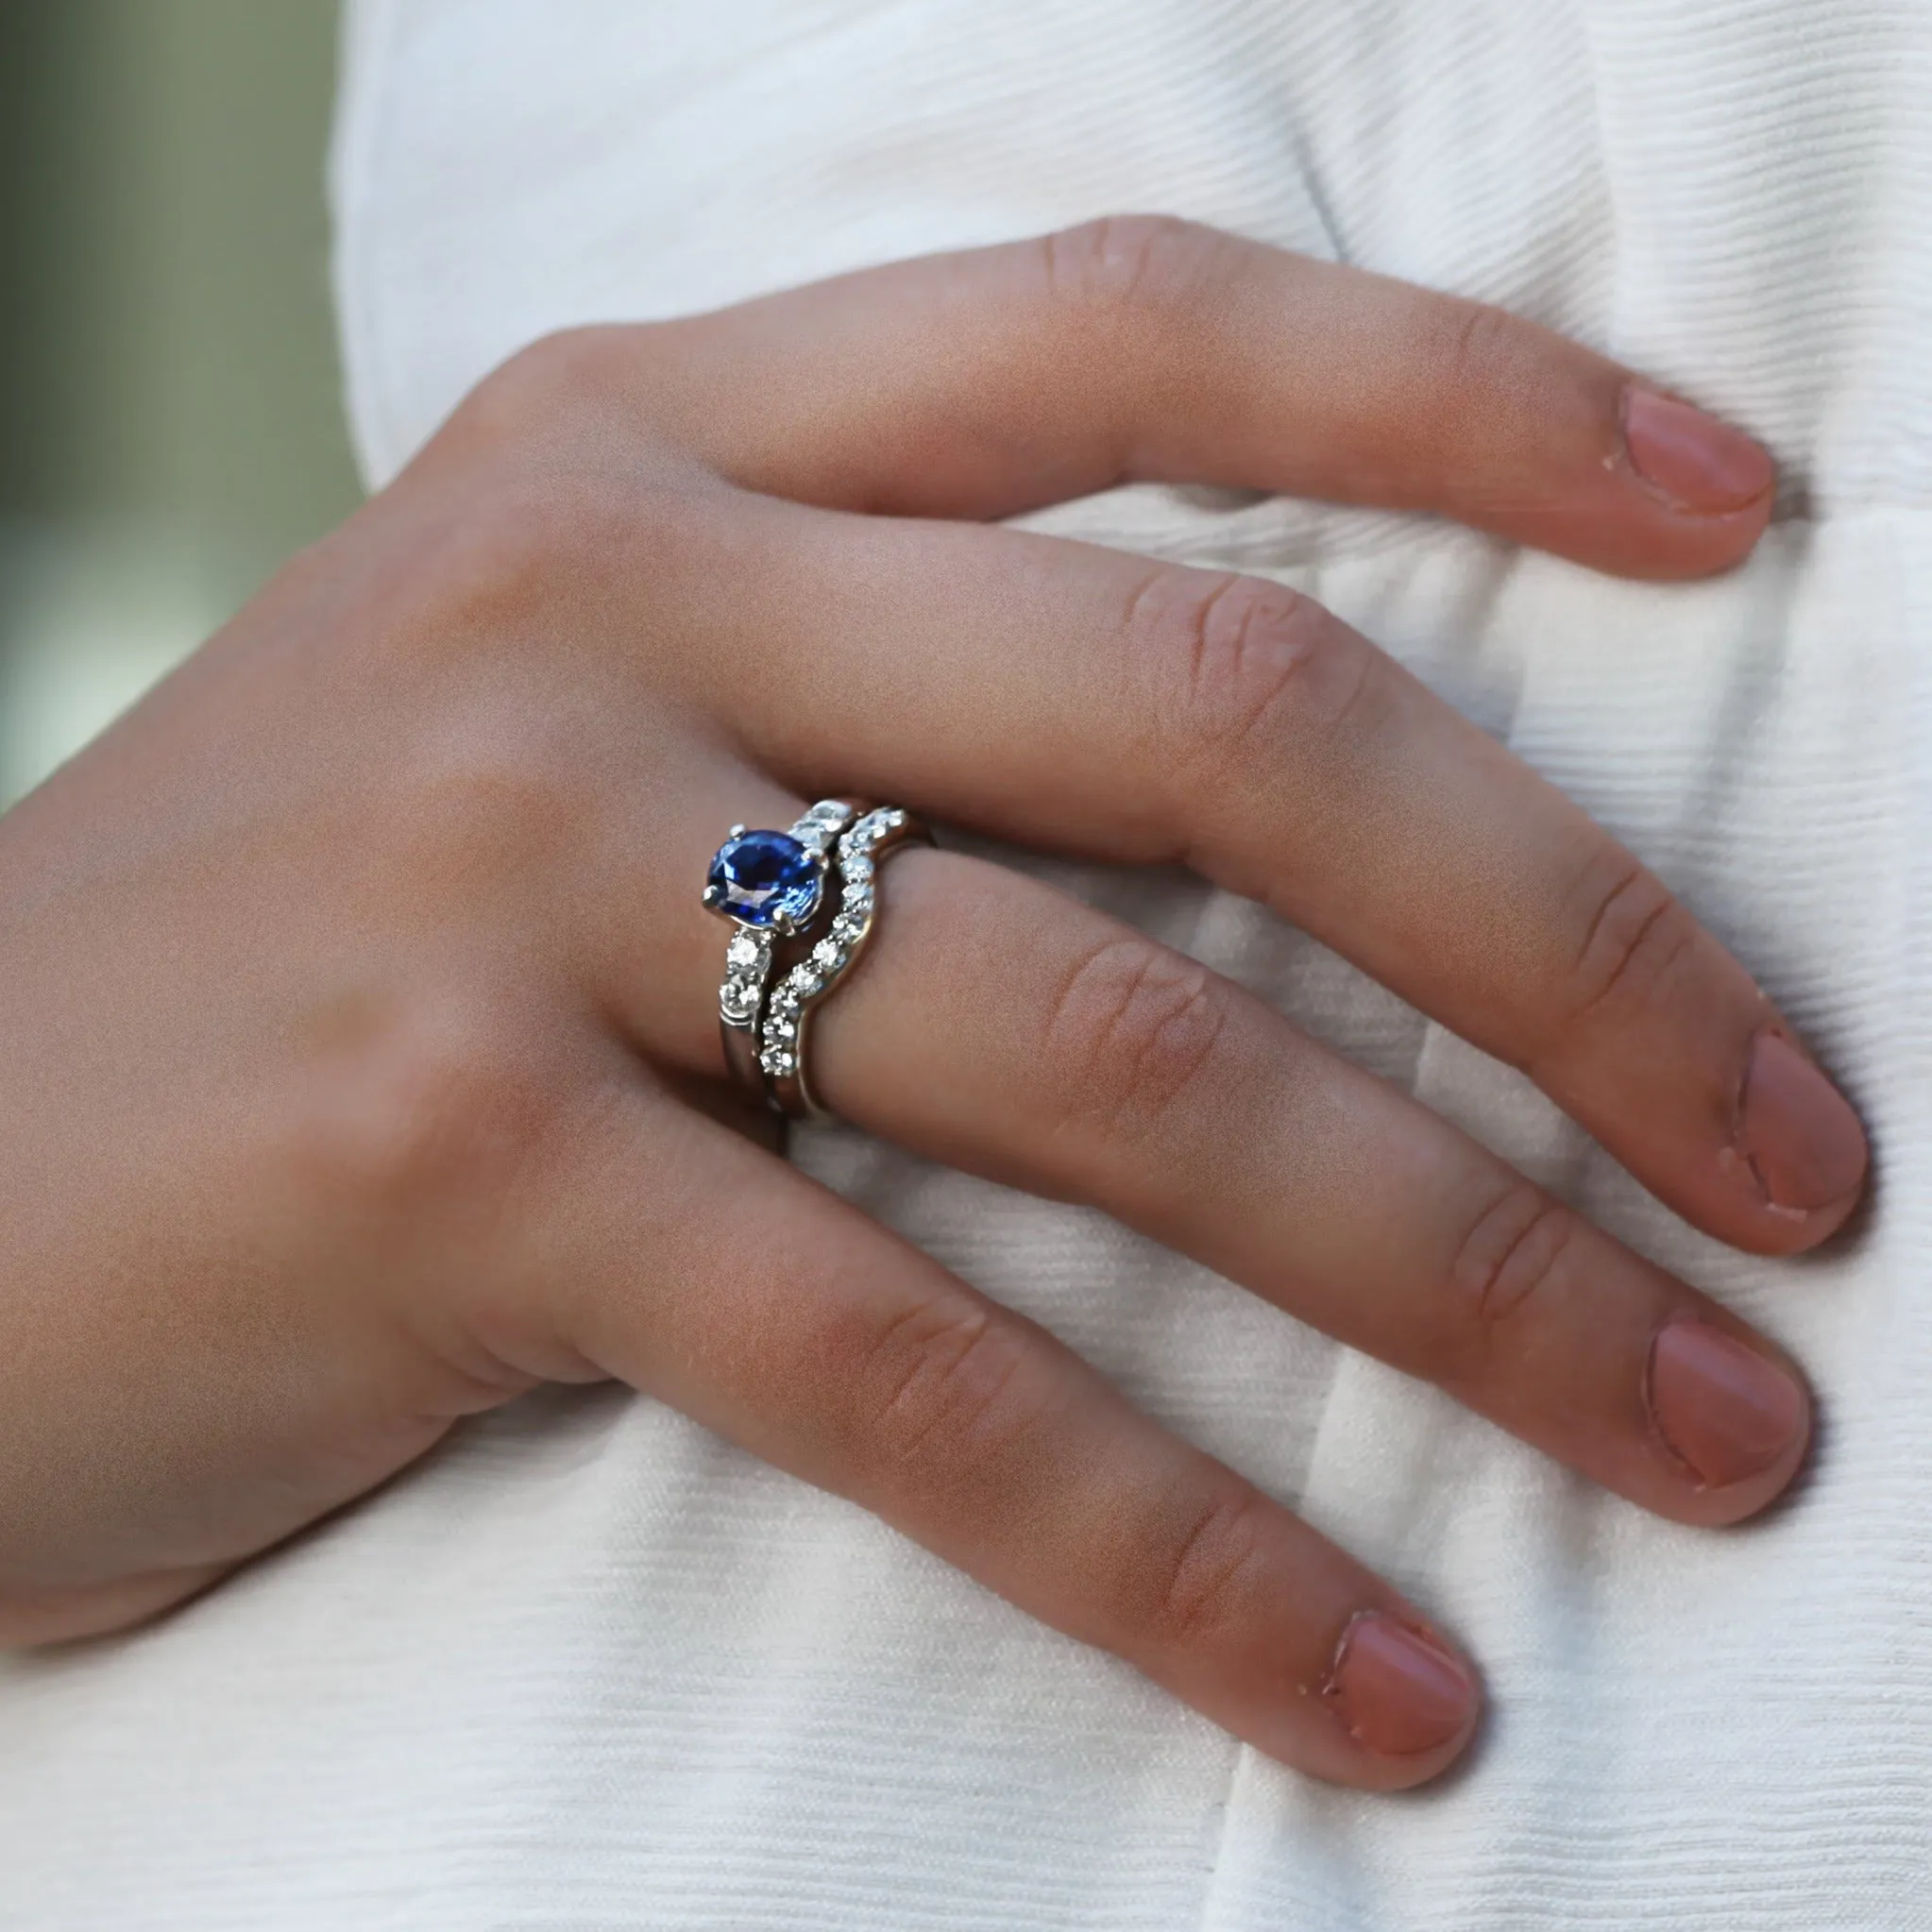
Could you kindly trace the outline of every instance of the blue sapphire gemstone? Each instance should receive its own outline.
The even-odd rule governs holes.
[[[786,921],[800,928],[805,925],[819,906],[822,890],[822,867],[800,841],[777,830],[754,830],[733,837],[720,850],[711,863],[704,898],[713,909],[752,926],[770,927]]]

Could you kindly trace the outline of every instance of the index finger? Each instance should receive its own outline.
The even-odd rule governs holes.
[[[746,488],[827,507],[924,516],[996,518],[1134,481],[1209,483],[1390,508],[1426,510],[1623,575],[1671,580],[1729,568],[1753,547],[1771,515],[1774,467],[1757,443],[1585,346],[1494,307],[1168,218],[1129,215],[1021,243],[894,263],[687,320],[609,333],[610,364],[653,426]]]

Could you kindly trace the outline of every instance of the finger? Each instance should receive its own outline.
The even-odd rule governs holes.
[[[1500,310],[1171,219],[1125,217],[1031,241],[876,268],[707,316],[605,337],[613,361],[650,418],[724,473],[756,490],[831,507],[990,518],[1134,481],[1209,483],[1394,508],[1427,510],[1607,569],[1654,579],[1697,576],[1731,566],[1754,544],[1771,511],[1773,466],[1756,443],[1583,346]]]
[[[1799,1374],[1778,1349],[1717,1305],[1591,1227],[1403,1093],[1331,1055],[1226,979],[1038,882],[958,854],[907,852],[890,860],[879,880],[878,929],[866,957],[820,1009],[812,1040],[817,1085],[842,1116],[948,1164],[1103,1210],[1342,1340],[1424,1379],[1592,1479],[1662,1515],[1699,1525],[1729,1523],[1761,1509],[1788,1484],[1805,1452],[1809,1407]]]
[[[1462,1750],[1476,1719],[1475,1678],[1411,1604],[1232,1471],[1154,1425],[1045,1330],[991,1302],[825,1191],[722,1129],[671,1107],[618,1095],[606,1133],[540,1220],[529,1250],[547,1283],[545,1316],[567,1350],[677,1408],[768,1462],[856,1501],[1037,1618],[1127,1661],[1232,1733],[1284,1762],[1341,1783],[1388,1790],[1430,1778]]]
[[[176,1608],[230,1574],[240,1559],[144,1574],[94,1587],[37,1593],[11,1594],[0,1612],[0,1651],[39,1649],[124,1631]]]
[[[1227,888],[1263,901],[1465,1038],[1529,1074],[1670,1207],[1730,1244],[1771,1254],[1814,1246],[1843,1224],[1862,1191],[1868,1151],[1856,1118],[1747,972],[1632,854],[1529,768],[1313,601],[1264,581],[1155,564],[1089,546],[960,524],[884,522],[770,505],[756,513],[755,561],[708,618],[715,644],[691,664],[699,701],[738,733],[744,754],[804,788],[854,787],[999,836],[1121,862],[1186,862]]]

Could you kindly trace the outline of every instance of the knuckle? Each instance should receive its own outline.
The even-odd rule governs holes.
[[[549,644],[560,615],[597,615],[590,607],[606,602],[602,590],[646,560],[658,594],[686,568],[708,554],[715,509],[684,473],[607,462],[594,447],[554,464],[526,458],[499,466],[472,488],[459,517],[445,525],[425,556],[422,581],[432,590],[436,620],[430,633],[444,640],[446,652],[474,651],[480,637],[507,637]]]
[[[460,627],[472,633],[520,630],[581,579],[578,569],[613,539],[621,539],[629,520],[608,494],[591,487],[583,474],[563,474],[534,466],[500,473],[479,495],[462,530],[452,531],[441,557],[444,580],[468,622]]]
[[[859,1377],[862,1439],[894,1468],[936,1465],[943,1471],[998,1463],[1039,1419],[1044,1406],[1026,1368],[1034,1351],[1021,1324],[1001,1310],[944,1295],[914,1305],[868,1343]]]
[[[1229,1016],[1227,989],[1207,967],[1136,934],[1110,938],[1082,956],[1046,1018],[1044,1060],[1051,1091],[1062,1097],[1062,1125],[1099,1129],[1104,1138],[1134,1141],[1155,1135],[1213,1061]]]
[[[580,620],[612,607],[607,588],[648,567],[655,598],[716,563],[719,508],[727,492],[721,481],[651,425],[636,388],[641,330],[626,326],[568,330],[524,347],[470,391],[395,489],[415,514],[414,542],[381,585],[384,648],[411,636],[452,653],[491,636],[554,637],[560,612]]]
[[[1050,295],[1082,313],[1107,316],[1164,311],[1195,301],[1217,276],[1229,238],[1216,230],[1172,215],[1128,213],[1092,220],[1042,238],[1042,269]]]
[[[634,343],[648,335],[651,325],[601,325],[568,328],[549,332],[519,347],[481,380],[460,405],[453,421],[471,432],[522,437],[538,426],[574,417],[603,405],[625,387]]]
[[[1521,364],[1524,336],[1520,322],[1505,311],[1491,304],[1458,300],[1446,317],[1442,355],[1445,384],[1451,390],[1493,391],[1511,382]]]
[[[659,684],[674,681],[686,666],[692,612],[714,593],[721,554],[733,542],[717,482],[687,467],[643,463],[629,468],[584,444],[552,463],[530,448],[466,468],[446,489],[411,495],[412,539],[362,587],[342,650],[347,673],[392,693],[401,716],[435,715],[451,693],[461,696],[507,674],[527,711],[531,666],[573,670],[570,687],[582,693],[616,679],[631,688],[641,672]],[[639,597],[636,579],[648,573],[651,595]]]
[[[566,740],[582,721],[519,706],[514,688],[507,696],[483,693],[427,726],[385,777],[384,853],[394,875],[410,880],[427,901],[457,897],[473,906],[480,893],[516,878],[533,878],[545,863],[582,846],[593,831],[602,807],[591,776],[572,764]]]
[[[1263,1525],[1267,1506],[1259,1491],[1245,1483],[1234,1483],[1197,1507],[1166,1531],[1136,1541],[1129,1558],[1143,1581],[1132,1590],[1127,1619],[1142,1639],[1159,1650],[1198,1644],[1249,1618],[1265,1547]]]
[[[1451,1274],[1463,1301],[1485,1322],[1499,1322],[1519,1313],[1552,1280],[1559,1262],[1576,1232],[1576,1216],[1529,1182],[1514,1179],[1471,1223],[1458,1245]]]
[[[1624,854],[1615,853],[1592,863],[1580,882],[1573,900],[1584,907],[1583,937],[1567,974],[1560,1019],[1566,1028],[1651,1007],[1695,951],[1700,930],[1689,913],[1653,874]]]
[[[1232,790],[1242,804],[1251,804],[1256,788],[1280,780],[1285,757],[1339,736],[1364,693],[1376,653],[1318,604],[1299,592],[1263,579],[1178,568],[1158,573],[1141,585],[1127,613],[1127,626],[1150,669],[1154,714],[1167,738],[1160,764],[1184,787],[1189,804],[1198,809],[1203,794]]]
[[[317,1021],[301,1076],[302,1101],[296,1109],[296,1163],[336,1197],[415,1206],[449,1199],[502,1199],[551,1143],[566,1087],[535,1040],[503,1012],[483,1001],[421,996],[387,1000],[366,994],[346,1001]]]

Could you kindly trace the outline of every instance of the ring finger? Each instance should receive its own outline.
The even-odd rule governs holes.
[[[1585,1475],[1665,1516],[1700,1525],[1731,1522],[1759,1510],[1785,1487],[1804,1459],[1810,1408],[1798,1372],[1777,1349],[1721,1308],[1593,1228],[1414,1100],[1329,1052],[1233,983],[1037,881],[958,853],[908,851],[887,864],[872,949],[820,1009],[813,1038],[815,1080],[833,1109],[856,1124],[953,1166],[1101,1209],[1346,1342],[1421,1377]],[[684,1056],[716,1057],[686,1035]]]

